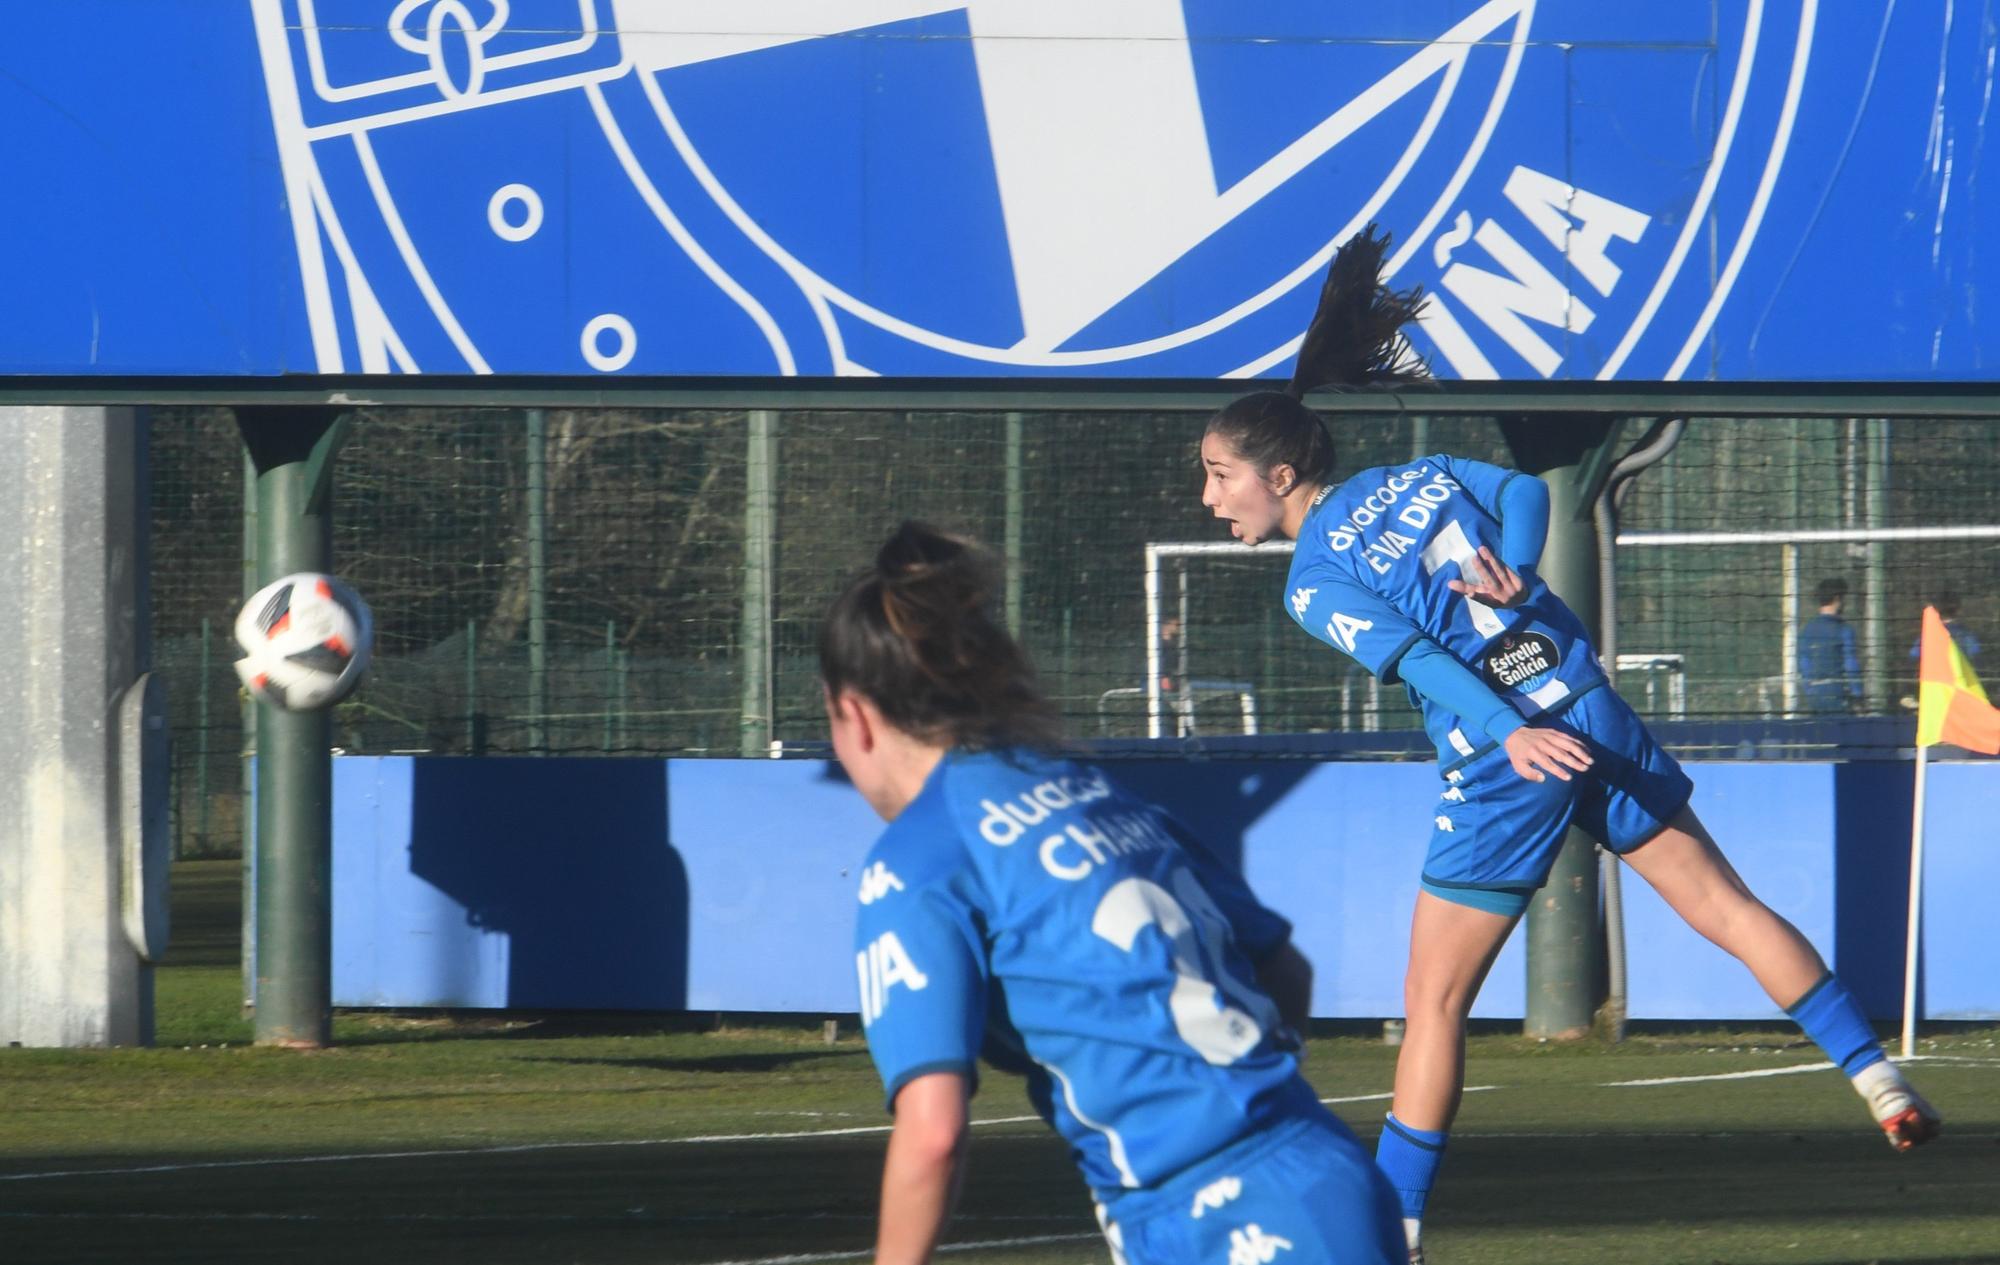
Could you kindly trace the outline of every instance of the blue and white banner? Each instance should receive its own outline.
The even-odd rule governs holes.
[[[1515,379],[1987,379],[2000,363],[2000,338],[1978,323],[1984,274],[2000,266],[2000,220],[1977,203],[1999,34],[1973,6],[1888,0],[1727,0],[1612,6],[1596,0],[970,0],[69,0],[11,11],[0,50],[0,164],[12,191],[0,213],[0,373],[405,373],[1214,378],[1285,374],[1331,251],[1371,219],[1393,232],[1392,280],[1430,293],[1416,343],[1442,377]]]

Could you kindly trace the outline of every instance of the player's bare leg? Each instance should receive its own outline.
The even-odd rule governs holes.
[[[1647,842],[1623,857],[1689,926],[1746,965],[1769,996],[1783,1008],[1793,1005],[1827,973],[1826,964],[1814,947],[1789,922],[1769,909],[1751,892],[1690,809],[1684,808],[1674,821]]]
[[[1746,965],[1770,997],[1787,1011],[1846,1071],[1895,1149],[1903,1151],[1937,1136],[1940,1118],[1881,1051],[1865,1021],[1811,944],[1791,924],[1754,897],[1690,809],[1684,809],[1666,829],[1623,857],[1693,929]]]
[[[1405,1034],[1397,1064],[1392,1111],[1398,1120],[1417,1129],[1440,1131],[1451,1127],[1463,1088],[1465,1023],[1469,1009],[1518,916],[1502,915],[1439,899],[1426,891],[1419,891],[1412,926],[1411,949],[1405,982]]]
[[[1519,915],[1491,912],[1447,901],[1420,889],[1413,918],[1410,959],[1405,982],[1405,1034],[1396,1069],[1393,1103],[1376,1156],[1402,1201],[1411,1262],[1422,1262],[1421,1225],[1424,1208],[1463,1089],[1465,1023],[1470,1006]]]

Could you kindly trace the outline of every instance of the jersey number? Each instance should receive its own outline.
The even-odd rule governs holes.
[[[1477,558],[1477,552],[1468,539],[1460,522],[1454,519],[1445,524],[1419,555],[1427,573],[1434,574],[1448,564],[1458,563],[1463,577],[1465,562]],[[1505,631],[1505,625],[1491,606],[1467,596],[1465,601],[1475,628],[1482,636],[1490,639]]]
[[[1278,1018],[1268,998],[1232,974],[1223,953],[1229,938],[1228,923],[1207,894],[1186,870],[1179,870],[1173,880],[1178,897],[1150,880],[1130,877],[1112,886],[1100,901],[1092,921],[1092,932],[1129,954],[1143,928],[1154,925],[1170,942],[1176,976],[1169,1007],[1179,1036],[1211,1065],[1229,1065],[1253,1049]]]

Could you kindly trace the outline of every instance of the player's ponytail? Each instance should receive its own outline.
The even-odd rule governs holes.
[[[821,678],[830,692],[852,689],[871,699],[892,725],[919,738],[972,749],[1012,746],[1050,747],[1060,739],[1055,711],[1041,693],[1026,654],[989,613],[999,572],[992,558],[973,541],[906,520],[879,550],[873,566],[857,577],[833,603],[820,635]]]
[[[1325,484],[1333,473],[1334,447],[1324,422],[1301,402],[1305,394],[1318,388],[1402,384],[1427,378],[1427,370],[1400,332],[1416,316],[1424,301],[1420,286],[1393,292],[1380,282],[1381,267],[1391,239],[1372,223],[1341,246],[1329,267],[1315,314],[1302,340],[1293,376],[1284,391],[1261,391],[1239,399],[1210,418],[1206,433],[1219,435],[1236,453],[1264,475],[1280,464],[1290,465],[1303,485]]]

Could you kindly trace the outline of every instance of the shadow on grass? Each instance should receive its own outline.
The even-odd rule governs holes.
[[[669,1057],[586,1057],[528,1056],[522,1061],[556,1063],[566,1065],[616,1067],[676,1072],[727,1073],[764,1073],[816,1062],[829,1058],[852,1058],[858,1051],[834,1049],[749,1053],[734,1053],[677,1058]]]

